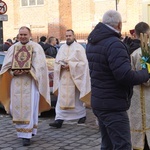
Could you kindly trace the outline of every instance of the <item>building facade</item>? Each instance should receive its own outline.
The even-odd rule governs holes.
[[[3,21],[3,32],[4,40],[15,37],[18,33],[18,29],[22,26],[27,26],[31,29],[32,33],[33,40],[38,41],[39,37],[43,35],[48,36],[54,36],[62,40],[64,39],[66,29],[72,29],[76,32],[77,39],[86,39],[88,35],[96,24],[101,20],[104,13],[105,12],[110,9],[117,9],[121,13],[123,20],[123,27],[122,34],[128,34],[130,29],[133,29],[136,24],[141,21],[144,21],[150,24],[150,0],[119,0],[119,4],[116,4],[116,0],[57,0],[3,0],[7,5],[8,9],[6,13],[8,16],[8,21]]]

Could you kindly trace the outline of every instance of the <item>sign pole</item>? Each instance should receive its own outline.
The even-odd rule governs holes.
[[[3,51],[3,21],[0,21],[0,51]]]
[[[6,15],[2,15],[5,14],[7,11],[7,5],[4,1],[0,0],[0,51],[3,51],[3,21],[7,21],[8,20],[8,16]]]
[[[116,8],[116,12],[117,10],[117,4],[118,4],[117,0],[115,0],[116,4],[115,2]]]

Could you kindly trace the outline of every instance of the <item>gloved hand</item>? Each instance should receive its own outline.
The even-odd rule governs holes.
[[[134,51],[140,47],[140,40],[136,39],[131,39],[130,37],[126,36],[124,40],[123,41],[123,42],[126,46],[128,50],[129,55],[131,55]]]

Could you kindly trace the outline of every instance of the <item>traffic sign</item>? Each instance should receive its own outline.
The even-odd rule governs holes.
[[[0,15],[0,21],[8,21],[8,15]]]
[[[0,1],[0,15],[3,14],[5,14],[7,11],[7,6],[5,2],[1,0]]]

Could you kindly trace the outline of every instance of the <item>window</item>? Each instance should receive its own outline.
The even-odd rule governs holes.
[[[36,1],[34,0],[29,0],[29,5],[36,5]]]
[[[37,0],[37,5],[41,5],[44,4],[44,0]]]
[[[22,0],[21,3],[22,6],[28,6],[28,0]]]
[[[21,6],[30,6],[39,5],[43,5],[44,4],[44,0],[21,0]]]

